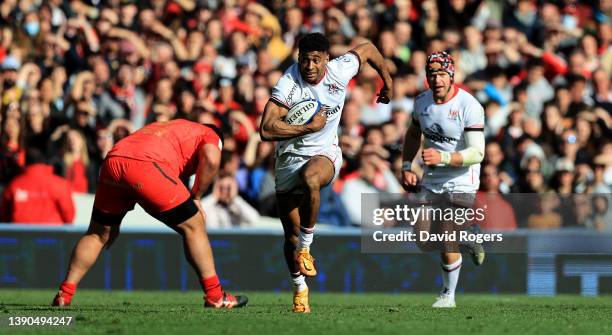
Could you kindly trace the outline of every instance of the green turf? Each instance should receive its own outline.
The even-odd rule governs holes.
[[[126,334],[349,334],[440,334],[444,335],[471,334],[591,334],[612,333],[612,297],[585,298],[574,296],[562,296],[551,298],[537,298],[515,295],[458,295],[457,300],[458,308],[451,310],[435,310],[429,307],[434,297],[430,294],[311,294],[312,315],[298,315],[290,313],[291,294],[251,293],[249,307],[230,311],[203,309],[200,293],[196,292],[112,292],[81,290],[75,298],[75,305],[67,309],[59,310],[47,306],[54,292],[37,290],[0,290],[0,333],[15,334],[19,333]],[[9,316],[59,315],[59,314],[76,316],[76,322],[72,327],[59,329],[41,328],[9,328],[6,324]]]

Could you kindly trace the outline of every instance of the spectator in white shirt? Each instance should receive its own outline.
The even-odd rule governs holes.
[[[260,216],[258,212],[241,197],[238,194],[238,183],[233,175],[226,174],[219,177],[213,188],[213,192],[202,200],[202,207],[206,214],[206,222],[207,228],[224,228],[244,226],[252,226],[259,220]]]

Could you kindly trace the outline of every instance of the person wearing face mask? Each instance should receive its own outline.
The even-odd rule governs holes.
[[[24,27],[23,27],[28,36],[32,38],[36,37],[39,34],[40,30],[40,25],[38,21],[32,21],[24,23]]]
[[[21,29],[17,30],[14,41],[17,47],[18,47],[24,51],[24,55],[31,59],[37,59],[41,56],[43,51],[40,47],[43,43],[46,34],[41,31],[41,24],[37,10],[30,10],[23,15],[20,26]]]

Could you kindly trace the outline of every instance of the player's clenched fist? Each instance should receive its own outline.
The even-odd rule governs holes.
[[[390,89],[386,86],[384,86],[380,91],[378,95],[377,102],[378,103],[389,104],[392,99],[393,93],[392,95],[392,90]]]
[[[324,127],[327,121],[327,116],[328,106],[324,105],[317,114],[314,115],[312,120],[308,125],[308,126],[311,130],[315,132],[318,131]]]
[[[410,171],[403,171],[402,174],[402,185],[406,191],[410,192],[414,192],[416,190],[416,186],[418,182],[418,180],[417,176],[414,172]]]
[[[430,166],[437,165],[441,163],[441,155],[439,151],[435,149],[431,148],[427,148],[422,151],[422,157],[424,164]]]

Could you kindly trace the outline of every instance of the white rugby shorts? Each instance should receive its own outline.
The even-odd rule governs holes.
[[[325,150],[312,156],[299,155],[291,152],[286,152],[276,158],[275,167],[275,173],[276,193],[283,193],[304,194],[304,186],[302,178],[302,169],[313,156],[323,156],[328,158],[334,165],[334,174],[333,178],[329,184],[333,183],[338,177],[342,164],[342,154],[341,149],[336,145],[334,145]]]

